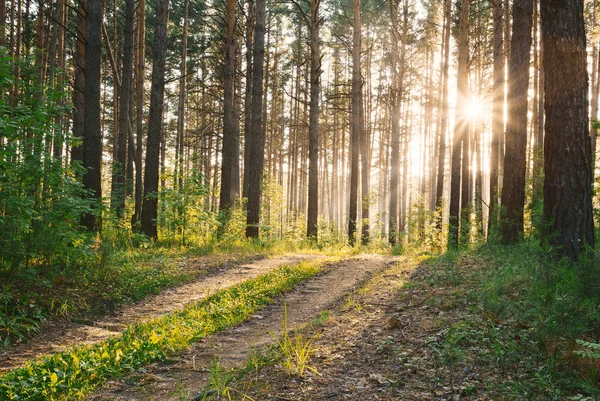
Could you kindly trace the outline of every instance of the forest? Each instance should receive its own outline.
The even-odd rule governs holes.
[[[594,243],[600,232],[600,163],[596,161],[600,100],[600,2],[593,0],[8,0],[0,2],[0,400],[555,400],[592,401],[600,399],[600,265]]]

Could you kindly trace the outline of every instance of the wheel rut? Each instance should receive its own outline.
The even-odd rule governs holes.
[[[273,335],[281,336],[284,311],[284,304],[287,305],[287,319],[288,329],[293,329],[309,322],[370,278],[373,274],[401,261],[402,257],[393,257],[365,255],[327,264],[322,273],[304,282],[256,314],[245,323],[202,339],[191,348],[166,362],[156,363],[146,368],[144,373],[133,374],[120,380],[111,381],[89,398],[95,401],[106,400],[170,400],[193,399],[208,381],[210,363],[215,358],[223,365],[229,367],[239,366],[248,360],[254,350],[262,348],[274,342]]]
[[[0,373],[21,366],[39,356],[61,352],[75,345],[87,345],[97,343],[122,332],[128,325],[149,320],[165,314],[179,310],[189,303],[197,302],[209,294],[258,276],[283,265],[295,264],[308,260],[323,259],[321,255],[291,254],[262,259],[248,263],[238,263],[234,260],[215,266],[208,266],[200,260],[193,262],[200,264],[199,268],[208,269],[209,273],[187,284],[167,289],[156,295],[126,306],[114,313],[85,324],[67,320],[49,321],[44,324],[39,333],[26,342],[18,344],[0,352]]]

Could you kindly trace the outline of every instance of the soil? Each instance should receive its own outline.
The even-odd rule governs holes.
[[[279,401],[339,401],[343,400],[388,401],[396,400],[417,401],[475,401],[530,400],[535,398],[506,393],[506,383],[515,380],[522,370],[509,366],[499,370],[494,362],[486,362],[482,355],[492,346],[484,341],[468,345],[469,339],[463,338],[457,345],[461,350],[451,348],[446,340],[450,327],[471,324],[484,315],[473,306],[465,292],[448,282],[430,280],[437,273],[431,265],[421,264],[415,259],[407,259],[403,262],[392,265],[374,277],[362,288],[349,294],[332,308],[328,320],[318,328],[313,328],[304,333],[304,337],[313,339],[313,355],[309,365],[318,372],[306,371],[302,377],[287,372],[280,363],[271,364],[231,385],[231,400]],[[146,400],[176,399],[163,397],[138,398]],[[223,400],[228,398],[215,396],[211,400]],[[522,366],[531,362],[515,361]]]
[[[287,322],[289,330],[301,326],[318,316],[320,312],[329,309],[370,278],[373,274],[395,265],[403,259],[396,257],[390,257],[364,255],[339,262],[326,264],[323,272],[316,276],[303,282],[294,289],[256,314],[248,321],[238,326],[208,337],[199,342],[182,354],[168,361],[149,366],[143,373],[131,375],[121,380],[109,382],[90,399],[97,400],[169,400],[192,399],[197,396],[209,378],[209,366],[215,358],[225,367],[238,367],[246,361],[256,349],[261,349],[274,342],[274,337],[281,334],[283,325],[284,303],[287,307]]]
[[[156,296],[152,296],[140,302],[128,305],[112,314],[84,323],[65,319],[48,321],[41,326],[40,332],[25,343],[20,343],[0,351],[0,373],[22,365],[38,356],[60,352],[75,345],[92,344],[118,334],[131,324],[148,320],[183,308],[186,304],[198,301],[210,293],[255,277],[280,266],[288,264],[296,264],[309,259],[324,258],[316,255],[293,254],[257,260],[247,263],[248,257],[238,257],[239,261],[229,256],[213,255],[184,260],[182,268],[189,274],[199,276],[197,279],[185,285],[165,290]]]

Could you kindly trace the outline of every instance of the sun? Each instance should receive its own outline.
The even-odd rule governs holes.
[[[475,119],[481,117],[483,114],[483,104],[478,100],[480,99],[472,99],[466,106],[466,115],[471,119]]]

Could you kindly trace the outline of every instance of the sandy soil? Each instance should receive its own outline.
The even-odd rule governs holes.
[[[84,324],[66,320],[51,321],[44,323],[39,333],[25,343],[17,344],[0,352],[0,372],[17,367],[38,356],[62,351],[74,345],[93,344],[123,331],[127,325],[148,320],[183,308],[187,303],[196,302],[212,292],[228,287],[257,276],[282,265],[298,263],[305,260],[321,258],[322,256],[297,254],[273,257],[242,264],[233,260],[224,261],[210,256],[197,258],[188,263],[186,269],[206,271],[206,274],[185,285],[165,290],[157,296],[150,297],[140,302],[132,304],[94,321]]]
[[[250,357],[254,349],[263,347],[274,342],[273,335],[280,335],[282,330],[283,304],[287,305],[288,315],[287,320],[289,329],[303,325],[318,316],[320,311],[328,309],[367,280],[375,273],[396,264],[403,259],[396,257],[372,256],[361,256],[339,262],[327,264],[321,274],[304,282],[277,301],[254,315],[250,320],[238,326],[204,339],[182,354],[166,362],[155,364],[147,368],[145,372],[129,376],[121,380],[109,382],[90,399],[97,400],[170,400],[193,399],[207,382],[209,376],[208,369],[212,360],[216,357],[223,366],[234,367],[241,365]]]

